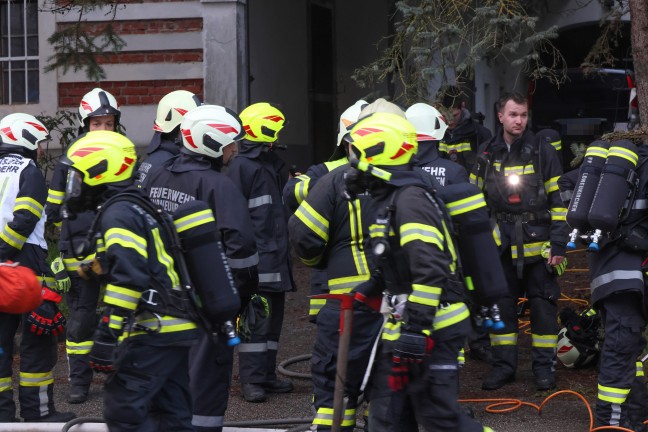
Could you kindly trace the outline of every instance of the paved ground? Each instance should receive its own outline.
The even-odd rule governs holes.
[[[461,374],[460,397],[467,400],[479,399],[483,401],[467,403],[474,411],[478,419],[498,432],[571,431],[589,431],[589,417],[586,405],[574,395],[559,395],[548,402],[540,416],[534,407],[524,405],[511,412],[495,414],[484,411],[489,404],[485,399],[498,398],[516,399],[539,406],[550,393],[537,393],[534,388],[530,362],[530,336],[522,334],[520,340],[520,353],[521,361],[516,383],[494,392],[481,391],[481,381],[489,369],[488,365],[469,359]],[[260,404],[245,403],[241,398],[237,370],[235,369],[234,379],[229,401],[229,407],[226,417],[226,422],[267,419],[306,418],[311,417],[309,380],[289,378],[295,383],[295,390],[292,394],[271,395],[266,403]],[[309,271],[297,264],[295,274],[299,288],[298,292],[289,294],[284,327],[279,353],[279,361],[310,352],[314,336],[314,326],[308,322],[306,297]],[[98,417],[101,413],[101,393],[102,377],[97,377],[92,387],[90,400],[86,404],[73,406],[66,404],[67,393],[66,365],[63,346],[61,348],[62,356],[56,371],[56,395],[59,410],[71,410],[82,416]],[[593,369],[576,371],[559,368],[559,390],[571,389],[581,392],[590,404],[595,400],[596,377]],[[565,293],[572,297],[584,298],[587,286],[586,273],[572,272],[561,282]],[[308,372],[308,362],[302,362],[290,367],[293,371]],[[583,266],[583,257],[569,256],[576,268]],[[574,304],[566,300],[562,305]],[[284,425],[289,428],[295,425]]]

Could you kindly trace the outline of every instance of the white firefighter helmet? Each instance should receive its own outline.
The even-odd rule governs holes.
[[[364,107],[369,104],[363,100],[359,100],[345,110],[340,116],[338,129],[337,146],[341,145],[344,138],[351,130],[351,126],[357,122],[359,117],[360,113]]]
[[[188,112],[184,117],[181,124],[181,130],[184,147],[192,152],[213,158],[220,158],[223,154],[223,149],[227,146],[234,143],[245,136],[245,132],[239,116],[233,111],[227,108],[216,105],[202,105]]]
[[[197,95],[185,90],[176,90],[165,95],[158,104],[156,117],[153,128],[156,132],[169,133],[181,123],[185,114],[195,108],[201,105],[201,102]]]
[[[81,101],[78,109],[80,124],[81,127],[87,127],[87,119],[90,117],[96,117],[108,115],[115,115],[115,125],[119,124],[120,116],[121,112],[116,98],[110,93],[100,88],[95,88],[84,95]]]
[[[563,328],[558,332],[557,351],[557,357],[563,364],[566,368],[577,368],[586,366],[592,363],[598,355],[598,345],[591,347],[587,347],[573,342],[568,335],[568,328]]]
[[[408,108],[405,113],[407,118],[414,126],[417,132],[417,139],[419,142],[436,140],[437,141],[442,139],[448,126],[444,116],[435,108],[430,105],[423,103],[416,103]]]
[[[43,123],[37,119],[33,115],[22,113],[14,113],[6,116],[0,120],[0,137],[2,146],[8,145],[13,146],[23,147],[29,150],[36,150],[40,141],[50,139],[49,132]]]

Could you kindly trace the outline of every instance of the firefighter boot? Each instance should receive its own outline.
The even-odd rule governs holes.
[[[241,386],[242,394],[245,401],[254,403],[265,402],[266,398],[266,393],[264,389],[261,385],[257,384],[249,383],[242,383]]]
[[[75,414],[71,412],[61,412],[55,411],[45,416],[33,418],[28,418],[24,419],[26,423],[33,422],[56,423],[66,423],[75,418],[77,418]]]
[[[264,383],[261,385],[266,392],[271,393],[287,393],[292,392],[294,388],[293,384],[289,381],[283,381],[278,379],[276,380]]]
[[[83,386],[73,385],[71,387],[68,399],[68,403],[73,404],[80,404],[86,402],[88,398],[88,392],[89,390],[87,386]]]
[[[535,383],[537,391],[544,391],[551,390],[556,388],[556,379],[555,374],[551,374],[544,376],[535,376]]]
[[[493,356],[493,367],[488,375],[484,380],[482,384],[482,390],[496,390],[515,380],[515,375],[517,364],[517,345],[499,345],[497,346],[492,346],[491,349]]]

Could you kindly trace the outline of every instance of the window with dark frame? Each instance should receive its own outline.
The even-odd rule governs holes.
[[[39,103],[39,69],[38,46],[38,6],[36,0],[0,0],[0,104],[16,104]]]

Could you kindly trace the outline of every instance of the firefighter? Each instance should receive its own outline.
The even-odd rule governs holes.
[[[284,202],[290,211],[294,212],[308,195],[309,192],[323,176],[337,168],[348,163],[348,143],[345,139],[349,131],[349,127],[356,122],[361,111],[368,103],[363,100],[359,100],[341,114],[339,121],[337,143],[335,150],[329,161],[311,166],[304,174],[299,174],[290,178],[284,188],[283,193]],[[328,292],[328,280],[325,270],[312,268],[311,273],[311,296]],[[309,299],[309,320],[315,324],[317,315],[326,302],[324,299],[313,299]]]
[[[646,344],[644,334],[646,323],[645,282],[648,278],[647,267],[648,245],[645,241],[647,203],[645,198],[648,191],[648,148],[639,145],[637,153],[628,152],[614,142],[594,141],[589,145],[585,159],[594,154],[621,155],[625,161],[632,159],[636,161],[635,172],[639,180],[637,189],[629,191],[636,196],[623,211],[626,216],[618,221],[618,227],[603,238],[598,251],[587,254],[590,273],[591,304],[598,311],[605,330],[605,337],[600,348],[598,379],[598,392],[595,410],[595,426],[615,426],[637,431],[645,431],[643,423],[647,416],[646,397],[646,387],[641,356]],[[586,178],[580,177],[578,170],[571,171],[560,177],[561,189],[566,200],[578,184],[582,190],[588,188],[586,182],[595,177],[597,182],[602,180],[589,168]],[[596,173],[617,171],[604,166]],[[624,195],[619,188],[611,188],[614,194]],[[623,184],[627,176],[627,172],[623,177]],[[618,217],[619,212],[615,210],[614,214]]]
[[[98,245],[86,245],[87,249],[97,248],[106,290],[103,300],[105,305],[99,325],[95,331],[89,357],[90,366],[96,371],[109,373],[104,389],[104,417],[110,431],[154,431],[161,430],[192,431],[188,367],[189,349],[198,336],[195,310],[188,306],[190,302],[176,268],[176,251],[170,248],[173,233],[155,208],[133,183],[137,155],[133,143],[122,135],[108,131],[90,132],[75,142],[67,151],[65,160],[70,166],[64,201],[66,214],[73,217],[76,212],[102,205],[93,223],[88,237]]]
[[[518,93],[505,93],[498,102],[498,116],[502,129],[498,135],[483,143],[479,151],[480,157],[471,174],[471,181],[482,188],[488,204],[496,235],[500,244],[500,256],[507,278],[509,293],[499,304],[505,328],[490,331],[494,367],[481,385],[484,390],[495,390],[514,380],[518,361],[518,348],[517,302],[520,297],[527,297],[531,313],[532,353],[532,366],[537,390],[548,390],[556,387],[555,366],[555,352],[557,340],[557,301],[561,294],[556,275],[563,272],[568,230],[565,220],[566,208],[561,200],[557,184],[562,168],[555,149],[544,140],[540,140],[527,130],[528,108],[526,99]]]
[[[182,137],[180,131],[180,125],[185,114],[191,110],[201,105],[201,102],[198,96],[186,90],[176,90],[169,93],[162,98],[158,104],[155,118],[153,128],[154,133],[147,149],[147,158],[139,165],[137,176],[137,184],[142,184],[151,168],[164,165],[165,162],[178,155],[182,146]]]
[[[457,253],[448,214],[421,172],[413,170],[411,160],[417,149],[416,130],[408,121],[397,115],[379,112],[360,120],[351,130],[352,150],[351,164],[355,169],[347,174],[347,189],[351,192],[367,189],[376,202],[377,212],[374,222],[370,227],[371,244],[382,276],[356,288],[359,294],[385,291],[384,306],[391,310],[384,328],[371,384],[369,422],[371,431],[419,430],[416,421],[427,430],[488,431],[460,409],[457,399],[457,358],[470,326],[468,306],[464,303],[465,290],[457,261]],[[405,405],[413,406],[414,416],[402,415]]]
[[[492,134],[490,130],[483,126],[466,107],[466,99],[465,94],[460,88],[453,86],[449,86],[442,91],[441,105],[449,110],[451,115],[447,118],[448,122],[448,128],[442,141],[439,146],[439,150],[443,157],[460,164],[470,173],[476,159],[477,150],[481,144],[491,138]]]
[[[293,391],[292,382],[276,379],[276,359],[284,312],[285,293],[294,290],[288,246],[287,220],[289,216],[282,199],[282,191],[289,177],[288,169],[276,152],[278,134],[284,126],[285,118],[281,111],[268,103],[255,103],[244,109],[240,115],[246,135],[241,143],[238,155],[229,165],[227,174],[242,192],[247,201],[254,230],[259,256],[258,275],[259,279],[258,294],[244,311],[239,324],[242,342],[239,347],[239,373],[244,400],[251,402],[262,402],[266,400],[266,392],[283,393]]]
[[[468,182],[468,174],[465,168],[440,157],[439,154],[439,142],[444,136],[447,126],[445,119],[437,109],[425,103],[416,103],[408,108],[405,113],[407,118],[414,126],[417,132],[417,140],[419,143],[419,150],[415,158],[417,166],[435,178],[440,186],[465,182]]]
[[[163,165],[152,169],[145,180],[143,187],[151,200],[172,214],[179,205],[190,200],[201,200],[208,204],[215,215],[223,246],[243,304],[247,304],[257,287],[258,281],[257,269],[258,257],[253,231],[246,200],[230,179],[220,172],[221,167],[228,164],[236,152],[236,141],[242,137],[243,129],[238,115],[223,106],[203,105],[187,112],[181,124],[184,145],[179,155]],[[220,334],[216,344],[207,333],[202,333],[199,343],[192,348],[190,355],[191,390],[193,401],[193,425],[198,431],[221,432],[223,425],[223,419],[227,406],[233,363],[233,349],[227,346],[227,340]]]
[[[417,140],[419,144],[419,150],[415,157],[417,166],[435,178],[440,186],[449,185],[468,182],[468,173],[464,167],[439,156],[438,147],[439,142],[444,136],[447,128],[447,124],[444,117],[436,108],[424,103],[417,103],[408,108],[406,112],[407,118],[417,130]],[[471,358],[491,363],[492,357],[488,332],[476,325],[473,320],[473,327],[468,338],[468,344],[470,348],[469,354]]]
[[[16,261],[32,270],[43,281],[43,275],[51,275],[46,265],[47,247],[44,237],[44,224],[43,209],[47,193],[44,177],[36,164],[37,154],[40,150],[40,142],[50,138],[45,126],[32,115],[16,113],[7,116],[0,120],[0,181],[3,191],[2,203],[0,207],[1,228],[0,235],[0,260]],[[53,396],[54,375],[53,370],[57,360],[57,335],[63,331],[64,320],[55,305],[61,296],[43,287],[44,300],[39,307],[29,314],[16,314],[0,313],[0,423],[17,421],[12,389],[12,363],[14,348],[14,337],[19,325],[23,327],[20,348],[19,397],[21,416],[26,422],[66,422],[75,417],[73,413],[56,411]],[[48,321],[55,326],[46,325]]]
[[[68,402],[72,404],[79,404],[87,401],[93,374],[88,364],[88,357],[92,344],[91,338],[97,323],[97,307],[100,291],[99,281],[94,277],[81,277],[77,271],[81,267],[91,262],[94,257],[94,250],[85,257],[80,257],[75,253],[76,248],[85,237],[94,215],[94,211],[79,212],[74,220],[67,219],[64,221],[60,213],[69,167],[59,160],[55,167],[49,190],[45,210],[48,222],[60,226],[59,250],[62,255],[53,261],[52,269],[58,282],[67,293],[65,297],[69,312],[68,325],[66,335],[66,350],[68,359],[70,387]],[[80,123],[79,132],[81,136],[87,132],[101,130],[118,131],[121,113],[118,102],[112,94],[100,88],[96,88],[83,96],[78,109],[78,114]]]
[[[328,277],[327,290],[332,294],[348,293],[369,280],[374,268],[373,256],[365,244],[374,212],[372,199],[364,192],[352,197],[345,197],[345,178],[348,167],[349,128],[355,121],[347,121],[361,116],[379,105],[381,110],[389,109],[404,118],[404,112],[395,105],[380,99],[372,104],[360,101],[342,114],[340,125],[338,154],[344,154],[344,163],[319,179],[289,221],[290,239],[296,254],[308,266],[325,269]],[[340,305],[338,301],[327,300],[317,315],[317,333],[311,361],[311,373],[313,377],[313,400],[316,411],[312,426],[319,430],[329,431],[332,427],[340,319]],[[348,401],[343,415],[342,430],[351,431],[355,428],[356,411],[374,343],[379,333],[383,320],[377,309],[357,304],[353,311],[352,330],[345,383],[345,396]]]

